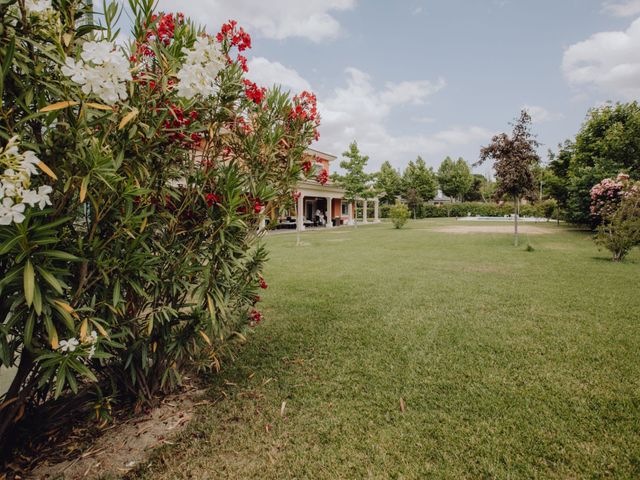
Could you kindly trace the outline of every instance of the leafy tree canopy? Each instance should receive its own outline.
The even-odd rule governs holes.
[[[403,190],[406,198],[408,198],[408,194],[411,190],[418,197],[420,203],[431,200],[437,195],[437,182],[435,174],[431,168],[426,166],[426,164],[422,158],[418,156],[415,162],[411,161],[403,173]]]
[[[474,180],[469,167],[463,158],[459,158],[455,163],[450,157],[446,157],[440,166],[438,172],[438,181],[443,193],[447,196],[461,200],[467,192],[471,189]]]
[[[369,183],[373,176],[365,172],[365,168],[369,159],[367,155],[361,155],[356,141],[355,140],[349,145],[349,149],[341,155],[346,158],[340,162],[340,167],[345,171],[345,175],[333,174],[332,177],[333,181],[340,186],[345,189],[345,200],[351,202],[355,201],[358,197],[367,198],[370,194]]]
[[[381,202],[389,204],[394,204],[397,196],[402,193],[402,178],[399,172],[386,160],[382,165],[380,171],[375,176],[375,188],[381,195]]]
[[[515,124],[511,135],[503,133],[494,136],[490,144],[481,149],[479,165],[488,160],[493,160],[496,177],[498,181],[496,194],[501,195],[508,195],[514,198],[520,198],[532,190],[535,184],[534,168],[540,160],[536,150],[539,144],[531,132],[531,118],[527,111],[523,110]]]
[[[636,102],[623,104],[607,105],[589,111],[586,119],[574,141],[567,141],[560,147],[557,154],[552,154],[549,168],[553,175],[553,195],[567,212],[567,219],[575,223],[588,224],[593,220],[590,214],[590,198],[589,193],[592,187],[606,177],[614,177],[621,172],[629,174],[632,179],[640,179],[640,105]]]

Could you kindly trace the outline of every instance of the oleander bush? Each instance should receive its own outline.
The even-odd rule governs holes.
[[[80,0],[12,0],[0,2],[0,186],[0,367],[17,367],[17,374],[7,393],[0,397],[0,449],[4,452],[15,422],[52,397],[74,394],[95,385],[136,400],[138,406],[148,405],[180,384],[183,367],[217,368],[221,349],[263,318],[256,306],[261,288],[267,288],[261,273],[267,254],[260,242],[259,223],[266,213],[288,199],[302,172],[302,151],[317,137],[318,117],[314,95],[305,91],[293,98],[277,89],[262,89],[246,77],[247,60],[243,53],[251,47],[251,37],[232,20],[212,35],[181,15],[154,11],[154,0],[129,0],[128,11],[133,21],[130,44],[123,48],[115,22],[121,13],[118,2],[105,3],[103,14],[93,22],[88,1]]]

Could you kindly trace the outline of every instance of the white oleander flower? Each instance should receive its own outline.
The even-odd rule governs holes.
[[[52,187],[47,185],[40,186],[37,190],[30,188],[32,175],[39,174],[38,166],[42,163],[34,152],[29,150],[21,153],[19,149],[19,140],[17,136],[11,138],[4,149],[0,149],[0,168],[5,168],[0,175],[0,225],[18,224],[24,222],[26,205],[33,207],[38,206],[42,209],[51,204],[50,195],[53,191]]]
[[[112,53],[116,48],[115,43],[104,41],[88,41],[83,44],[83,50],[80,57],[86,62],[91,62],[96,65],[100,65],[109,62]]]
[[[25,0],[25,7],[27,11],[35,13],[41,13],[46,11],[52,9],[52,5],[50,0]]]
[[[37,166],[40,162],[40,160],[33,151],[28,150],[22,153],[23,160],[20,162],[20,166],[23,171],[27,171],[31,175],[37,175],[39,172]]]
[[[14,203],[13,199],[9,197],[4,197],[0,206],[0,225],[8,225],[13,222],[17,224],[22,223],[25,218],[24,214],[25,206],[23,203]]]
[[[22,202],[29,205],[32,207],[38,205],[42,211],[47,205],[51,205],[51,201],[49,197],[53,190],[51,186],[46,185],[44,186],[40,186],[37,191],[33,190],[27,190],[22,192]]]
[[[213,42],[206,38],[201,37],[196,40],[192,49],[182,49],[186,56],[183,66],[176,75],[179,81],[177,89],[178,95],[187,99],[191,99],[197,95],[206,96],[210,95],[215,91],[216,87],[215,81],[218,74],[225,65],[226,61],[217,43]]]
[[[61,340],[59,343],[58,349],[62,352],[73,352],[78,347],[80,343],[77,339],[72,337],[73,338],[71,338],[67,340]]]
[[[126,82],[132,79],[129,69],[129,62],[126,56],[116,47],[115,43],[103,41],[99,42],[92,41],[83,43],[83,49],[80,61],[68,57],[61,69],[62,73],[81,86],[82,91],[87,95],[94,94],[108,104],[112,104],[127,98]]]
[[[62,73],[76,83],[81,84],[85,81],[85,73],[84,64],[81,60],[77,62],[71,57],[67,57],[65,63],[61,68]]]

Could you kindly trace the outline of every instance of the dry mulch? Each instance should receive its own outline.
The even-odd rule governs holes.
[[[70,430],[65,439],[55,438],[52,445],[43,446],[42,450],[31,458],[21,457],[9,465],[9,471],[5,473],[0,472],[0,480],[9,479],[58,480],[95,479],[105,477],[118,477],[125,475],[146,460],[153,449],[166,444],[172,444],[171,439],[184,429],[192,418],[197,406],[212,402],[203,399],[204,390],[199,389],[195,386],[187,386],[182,392],[165,397],[157,407],[139,415],[121,418],[97,433],[95,428],[86,428],[81,425]]]

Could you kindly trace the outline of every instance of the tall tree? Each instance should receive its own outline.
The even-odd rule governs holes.
[[[471,202],[479,202],[486,201],[483,195],[483,188],[487,181],[486,177],[481,174],[473,174],[473,182],[471,187],[464,195],[463,200]]]
[[[443,194],[453,199],[456,192],[454,180],[455,174],[455,164],[451,158],[447,156],[440,165],[437,173],[437,177],[440,188]]]
[[[629,173],[631,179],[640,180],[640,105],[636,101],[624,104],[606,105],[589,111],[586,119],[574,141],[568,141],[559,147],[558,153],[552,157],[549,167],[555,176],[552,194],[565,210],[569,221],[582,224],[592,224],[593,218],[590,213],[590,189],[604,178],[614,177],[621,172]]]
[[[493,160],[496,177],[498,181],[496,194],[501,195],[508,195],[513,198],[515,214],[514,229],[514,244],[518,247],[518,221],[521,198],[533,189],[535,185],[534,167],[539,164],[540,159],[536,151],[539,143],[531,132],[531,118],[526,110],[522,110],[519,117],[514,124],[511,136],[505,133],[495,135],[489,145],[481,149],[480,158],[476,165],[481,164],[488,160]]]
[[[415,190],[415,194],[419,197],[420,203],[432,200],[437,195],[437,182],[435,174],[431,168],[426,166],[426,162],[418,155],[415,162],[411,161],[403,173],[402,182],[403,180],[403,188],[406,198],[406,193],[410,190]]]
[[[469,192],[472,187],[474,182],[474,178],[468,165],[466,161],[461,157],[457,161],[455,165],[455,174],[456,196],[461,202],[465,195]]]
[[[365,172],[365,168],[369,159],[367,155],[361,155],[356,141],[354,140],[349,146],[348,150],[341,154],[345,159],[340,162],[340,167],[345,171],[344,175],[334,173],[331,178],[336,184],[345,189],[344,199],[350,203],[354,202],[359,198],[367,198],[372,194],[368,184],[373,176]]]
[[[380,171],[375,176],[375,188],[381,195],[381,199],[383,203],[391,205],[395,204],[396,200],[396,197],[402,193],[402,178],[399,172],[386,160],[382,165]]]
[[[443,193],[453,199],[462,200],[464,196],[471,188],[473,184],[473,177],[469,167],[463,158],[459,158],[455,163],[450,157],[446,157],[440,166],[438,173],[438,182]]]

